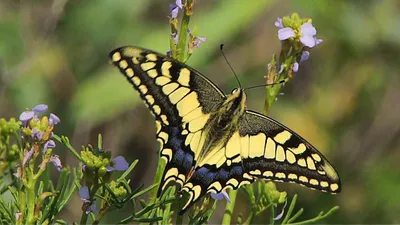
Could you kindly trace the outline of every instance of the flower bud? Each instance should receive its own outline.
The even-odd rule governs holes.
[[[101,166],[98,170],[98,173],[100,177],[103,177],[105,174],[106,176],[107,170],[105,166]]]

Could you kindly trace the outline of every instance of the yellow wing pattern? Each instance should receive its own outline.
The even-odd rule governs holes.
[[[157,139],[160,144],[160,156],[167,161],[162,183],[159,187],[159,196],[172,180],[182,185],[185,183],[187,175],[194,164],[195,152],[201,144],[202,138],[202,129],[207,120],[209,113],[216,110],[223,100],[225,96],[220,89],[197,71],[173,59],[146,49],[130,46],[114,49],[109,55],[111,62],[115,65],[131,84],[155,117],[157,130]]]
[[[252,183],[256,179],[262,179],[285,182],[292,182],[325,192],[338,193],[341,191],[341,182],[335,170],[324,156],[309,143],[294,132],[288,128],[270,118],[258,113],[251,111],[247,111],[245,115],[240,121],[239,131],[233,134],[231,138],[223,148],[217,149],[210,151],[203,163],[200,164],[189,181],[185,183],[183,189],[189,193],[189,200],[184,207],[184,211],[191,206],[200,197],[209,192],[218,193],[226,189],[236,189],[242,185]]]
[[[239,129],[232,134],[222,146],[208,148],[204,156],[199,158],[200,151],[204,148],[207,132],[204,128],[209,121],[212,113],[220,109],[221,105],[227,98],[219,88],[200,73],[186,65],[161,54],[146,49],[135,47],[123,47],[113,50],[110,54],[111,61],[121,72],[138,92],[140,96],[155,117],[157,129],[157,139],[160,144],[160,155],[167,163],[159,189],[158,194],[162,193],[171,182],[177,182],[189,195],[189,199],[180,213],[184,213],[193,204],[208,192],[218,193],[228,188],[236,189],[241,185],[251,183],[257,178],[287,182],[292,182],[304,185],[310,188],[333,193],[341,192],[341,183],[336,171],[322,154],[315,149],[312,145],[288,128],[270,118],[255,112],[247,110],[239,121]]]

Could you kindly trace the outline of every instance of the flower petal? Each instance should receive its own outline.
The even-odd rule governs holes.
[[[56,147],[56,145],[54,141],[52,140],[48,140],[44,145],[44,151],[48,149],[48,148],[52,148]]]
[[[299,67],[299,63],[296,62],[294,63],[292,68],[293,72],[298,72]]]
[[[272,219],[275,221],[279,220],[283,217],[285,208],[287,204],[287,200],[286,200],[284,205],[280,214],[279,214],[275,217]]]
[[[52,113],[50,113],[49,118],[49,125],[52,126],[53,126],[59,123],[60,121],[59,117]]]
[[[317,45],[318,45],[324,41],[321,39],[317,39],[315,40],[316,44]]]
[[[304,36],[300,37],[300,42],[304,44],[306,46],[310,48],[314,47],[316,44],[315,38],[311,36]]]
[[[19,117],[19,120],[23,122],[25,122],[31,119],[31,117],[32,119],[35,113],[32,111],[25,111],[21,113]]]
[[[50,159],[50,163],[51,161],[59,172],[63,167],[61,163],[61,160],[60,160],[58,155],[52,155]]]
[[[315,27],[310,23],[306,23],[302,25],[300,31],[302,35],[303,36],[315,36],[317,32],[316,31]]]
[[[172,33],[171,35],[173,38],[175,45],[179,44],[178,43],[178,41],[179,37],[177,33]]]
[[[181,10],[183,7],[182,0],[176,0],[176,3],[175,3],[177,7],[179,7]]]
[[[32,131],[32,136],[31,134],[32,139],[38,141],[42,140],[43,134],[44,133],[39,130],[35,128],[33,128]]]
[[[309,56],[310,56],[310,52],[308,51],[303,51],[300,59],[300,62],[304,62],[304,61],[308,60]]]
[[[282,18],[278,17],[274,24],[276,27],[280,28],[284,28],[282,21]]]
[[[295,36],[295,33],[293,29],[288,27],[280,29],[278,31],[278,39],[281,40],[285,40]]]
[[[118,156],[112,160],[113,164],[112,166],[108,166],[107,169],[109,171],[117,170],[118,171],[124,171],[128,169],[129,165],[128,163],[123,156]],[[110,169],[112,170],[109,170]]]
[[[173,5],[170,5],[171,18],[177,18],[179,10],[179,8]]]
[[[82,186],[79,190],[79,194],[82,201],[85,202],[89,202],[89,200],[90,196],[89,191],[87,186]]]
[[[34,151],[32,147],[31,150],[26,152],[24,155],[23,162],[23,167],[25,166],[28,161],[32,158]]]
[[[231,203],[230,199],[228,195],[225,191],[221,191],[221,192],[214,194],[216,193],[211,193],[211,197],[216,200],[219,200],[226,199],[227,202]]]
[[[193,45],[195,48],[199,48],[202,42],[203,44],[207,39],[204,37],[195,37]]]
[[[40,105],[37,105],[31,110],[36,114],[42,113],[47,111],[48,107],[47,105],[43,104],[38,104]]]
[[[86,214],[88,214],[90,212],[94,213],[96,216],[99,212],[98,208],[97,210],[97,205],[95,200],[90,206],[88,210],[87,209]]]

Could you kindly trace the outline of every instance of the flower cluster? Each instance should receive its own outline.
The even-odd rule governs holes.
[[[282,41],[282,49],[284,54],[280,54],[287,58],[292,57],[294,58],[291,68],[293,72],[298,72],[299,67],[299,63],[306,61],[309,57],[311,49],[316,46],[320,44],[323,40],[316,37],[317,32],[315,27],[312,24],[312,20],[307,18],[302,20],[296,12],[289,17],[277,18],[275,25],[278,29],[278,39]],[[282,71],[283,64],[282,63],[280,71]]]
[[[103,152],[100,145],[96,150],[90,146],[84,147],[80,154],[83,163],[82,168],[84,176],[84,180],[85,184],[79,189],[79,194],[84,204],[83,207],[85,210],[86,214],[91,212],[97,215],[98,211],[96,204],[96,200],[94,198],[96,191],[100,188],[106,183],[110,183],[110,188],[113,193],[113,196],[124,196],[127,192],[123,186],[119,186],[115,181],[110,181],[110,176],[113,171],[124,171],[128,169],[129,165],[125,158],[121,156],[116,157],[111,160],[111,152]]]
[[[19,152],[20,152],[19,148],[17,144],[11,144],[11,147],[7,146],[7,143],[11,137],[15,135],[20,133],[21,125],[22,123],[14,118],[9,119],[9,121],[8,121],[1,117],[0,122],[0,151],[2,158],[0,162],[0,167],[4,167],[11,163],[15,161],[19,158]]]
[[[169,22],[171,26],[170,43],[170,51],[167,52],[167,55],[181,61],[187,61],[193,52],[195,48],[199,48],[201,44],[206,41],[206,37],[201,37],[196,35],[196,29],[193,31],[186,26],[182,26],[185,24],[185,21],[188,21],[192,12],[193,4],[193,0],[186,0],[183,5],[182,0],[176,0],[174,4],[170,4],[170,16]],[[180,10],[183,10],[185,15],[182,20],[180,29],[178,29],[178,23],[179,25],[178,16]],[[187,41],[187,51],[186,48],[186,43]],[[186,41],[188,36],[189,40]]]
[[[62,169],[61,160],[60,162],[59,156],[52,154],[52,149],[56,146],[55,142],[51,139],[53,132],[54,126],[58,124],[60,120],[55,114],[51,113],[48,117],[44,116],[40,118],[39,116],[44,113],[48,110],[48,106],[44,104],[40,104],[29,110],[25,111],[20,114],[19,119],[22,125],[21,130],[21,138],[23,141],[24,151],[24,155],[22,165],[23,168],[26,167],[28,162],[33,158],[35,158],[39,155],[40,151],[43,155],[43,160],[40,166],[41,170],[44,170],[47,162],[52,162],[59,171]]]

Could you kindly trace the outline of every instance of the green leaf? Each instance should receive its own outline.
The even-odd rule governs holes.
[[[128,169],[116,180],[119,181],[120,181],[126,178],[132,171],[135,167],[139,161],[139,160],[136,159],[134,162],[132,162]]]

